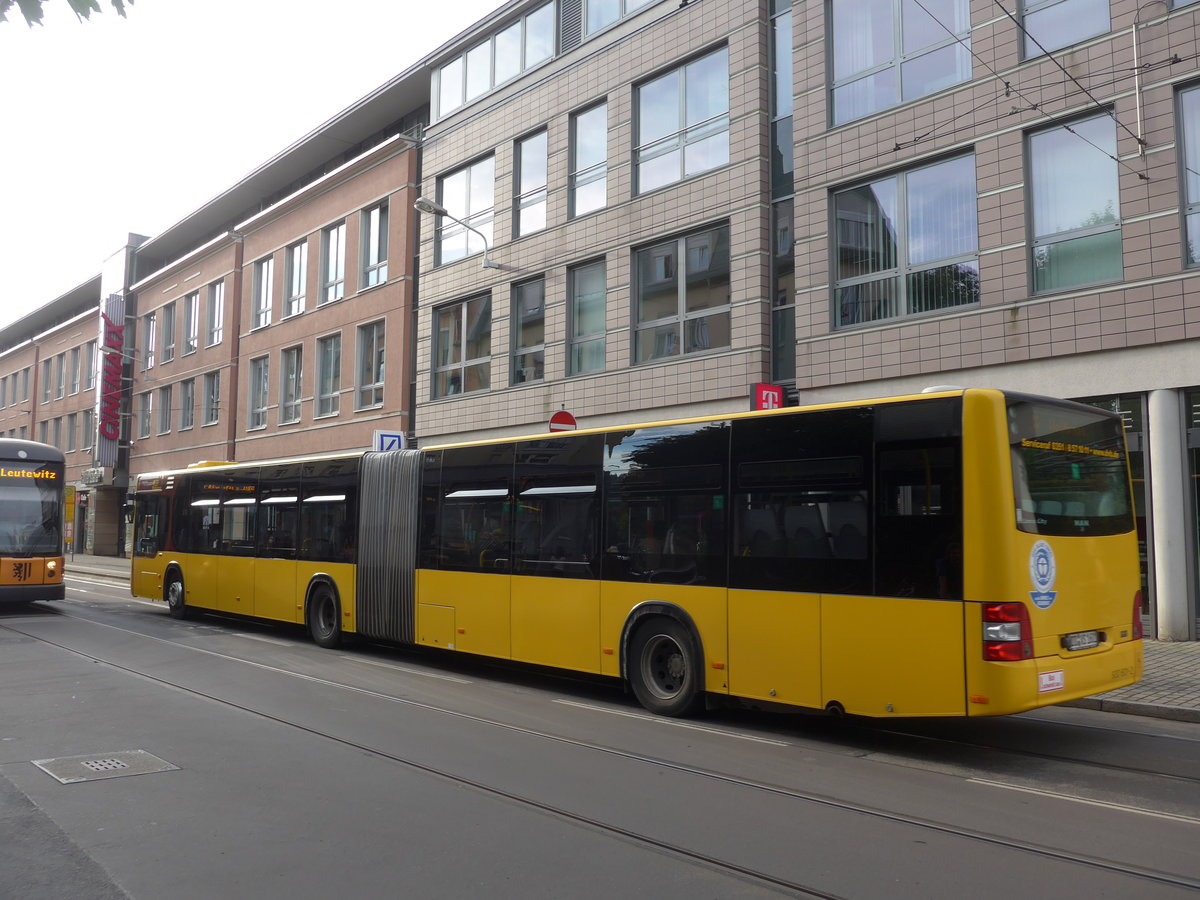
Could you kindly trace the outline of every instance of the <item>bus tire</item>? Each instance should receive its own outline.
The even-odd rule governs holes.
[[[187,619],[192,617],[193,611],[186,604],[186,597],[182,575],[177,571],[173,570],[168,576],[164,591],[164,598],[168,606],[169,615],[178,619]]]
[[[307,609],[308,628],[315,643],[320,647],[331,649],[339,646],[342,638],[340,621],[341,617],[340,603],[335,591],[328,583],[320,582],[313,586]]]
[[[663,616],[655,616],[638,625],[630,642],[630,658],[628,674],[632,689],[639,703],[648,710],[659,715],[679,717],[695,714],[702,705],[700,654],[689,630],[676,620]]]

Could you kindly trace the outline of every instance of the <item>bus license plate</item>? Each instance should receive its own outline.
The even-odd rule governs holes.
[[[1098,646],[1100,642],[1099,633],[1095,630],[1069,634],[1065,636],[1062,641],[1063,645],[1067,650],[1072,651],[1090,649]]]

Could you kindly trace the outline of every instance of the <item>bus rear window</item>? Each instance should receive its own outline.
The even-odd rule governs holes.
[[[1023,532],[1046,535],[1105,535],[1126,533],[1134,527],[1122,423],[1118,417],[1078,406],[1011,400],[1007,409],[1015,496],[1016,525]]]

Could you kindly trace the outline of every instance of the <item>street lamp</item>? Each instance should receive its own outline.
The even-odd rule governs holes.
[[[425,197],[420,197],[414,203],[414,207],[419,213],[432,215],[447,218],[479,236],[483,243],[484,248],[482,264],[483,268],[501,269],[500,265],[488,259],[488,242],[486,236],[478,229],[455,217],[443,206]]]

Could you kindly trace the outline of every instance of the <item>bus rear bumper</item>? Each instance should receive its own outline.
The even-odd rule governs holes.
[[[1113,645],[1100,652],[1069,658],[1058,656],[1043,657],[1017,662],[999,662],[987,664],[987,685],[985,690],[968,690],[967,712],[969,716],[989,716],[1015,713],[1075,700],[1134,684],[1143,677],[1143,644],[1139,639]]]

